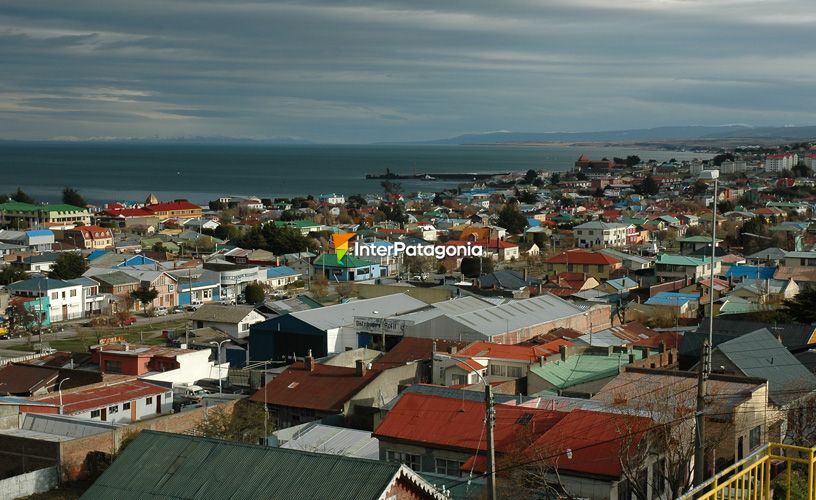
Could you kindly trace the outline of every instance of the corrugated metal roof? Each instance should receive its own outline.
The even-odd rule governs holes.
[[[379,441],[370,434],[372,432],[326,425],[313,422],[300,426],[280,448],[330,454],[375,460],[379,460]]]
[[[368,299],[350,301],[346,303],[310,310],[294,312],[290,315],[320,330],[328,330],[352,324],[355,316],[376,317],[386,317],[397,314],[401,314],[425,308],[428,304],[403,293]]]
[[[175,434],[142,431],[81,498],[85,499],[114,498],[118,500],[164,498],[190,499],[213,498],[226,499],[291,498],[379,499],[397,476],[406,476],[426,493],[425,497],[445,498],[427,483],[405,467],[398,464],[355,458],[260,446]]]
[[[453,316],[452,319],[489,337],[525,328],[566,317],[583,314],[584,310],[569,302],[550,294],[544,294],[528,299],[520,300],[497,306],[489,307]]]

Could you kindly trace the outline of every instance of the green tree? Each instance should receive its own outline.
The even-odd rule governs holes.
[[[497,224],[501,227],[505,228],[510,234],[519,234],[523,232],[527,225],[527,220],[515,204],[510,204],[508,203],[499,211]]]
[[[0,285],[5,285],[26,279],[28,275],[22,268],[15,266],[7,266],[0,271]]]
[[[155,252],[166,252],[167,250],[162,241],[157,241],[152,245],[151,250]]]
[[[692,190],[693,194],[698,195],[705,193],[708,189],[708,185],[703,179],[697,179],[692,186]]]
[[[82,276],[87,269],[88,265],[86,260],[80,254],[72,252],[63,252],[58,256],[54,265],[49,274],[51,278],[64,280],[77,278]]]
[[[69,187],[64,187],[62,194],[62,200],[64,204],[72,205],[79,207],[85,207],[87,204],[85,200],[76,189]]]
[[[494,268],[492,259],[485,257],[463,257],[460,267],[460,270],[464,276],[471,278],[475,278],[480,276],[480,273],[492,273]]]
[[[264,302],[266,295],[263,286],[257,283],[250,283],[245,287],[244,292],[246,303],[253,305],[261,304]]]
[[[652,175],[650,174],[645,177],[641,186],[642,190],[642,194],[647,195],[654,195],[659,193],[659,185]]]
[[[531,169],[530,169],[526,172],[525,177],[525,182],[529,184],[531,184],[538,178],[538,174],[535,170]]]
[[[379,209],[384,215],[386,220],[394,222],[403,225],[408,222],[408,217],[405,213],[402,207],[399,203],[390,204],[380,203]]]
[[[796,296],[783,302],[783,307],[782,311],[796,322],[810,325],[816,322],[816,289],[807,288],[803,288]]]
[[[156,299],[158,295],[158,291],[154,288],[149,286],[150,285],[143,284],[140,288],[131,292],[131,297],[135,300],[141,303],[146,315],[147,315],[147,307],[152,301]]]
[[[561,179],[561,176],[559,172],[553,172],[550,177],[550,180],[551,184],[556,184],[560,183]]]
[[[33,198],[24,192],[18,187],[16,192],[9,197],[14,201],[22,203],[34,204],[37,202]]]

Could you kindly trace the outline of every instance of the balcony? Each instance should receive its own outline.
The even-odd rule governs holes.
[[[816,470],[816,448],[806,448],[783,444],[769,443],[744,459],[727,468],[709,480],[679,498],[686,500],[713,500],[754,499],[758,500],[802,498],[816,499],[816,484],[814,477]]]

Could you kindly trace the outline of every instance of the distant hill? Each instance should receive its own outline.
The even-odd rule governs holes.
[[[730,138],[799,139],[816,138],[816,126],[790,127],[752,127],[744,125],[726,125],[724,126],[672,126],[643,129],[636,129],[612,131],[580,132],[554,132],[534,133],[501,131],[476,134],[466,134],[451,138],[420,142],[419,144],[461,145],[476,144],[514,143],[581,142],[618,141],[675,140]]]
[[[252,138],[217,136],[194,136],[192,137],[132,137],[70,138],[55,138],[47,140],[0,140],[0,144],[48,143],[53,144],[137,144],[162,145],[309,145],[314,143],[306,139],[295,137],[275,137],[258,139]]]

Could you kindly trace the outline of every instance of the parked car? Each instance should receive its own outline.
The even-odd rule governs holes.
[[[174,314],[178,313],[182,313],[186,310],[181,306],[175,306],[170,312]]]
[[[158,316],[165,316],[168,314],[169,310],[166,306],[161,306],[155,309],[155,315]]]
[[[121,320],[123,319],[114,319],[113,322],[114,326],[128,326],[132,325],[136,323],[136,318],[134,317],[128,317],[128,318]]]

